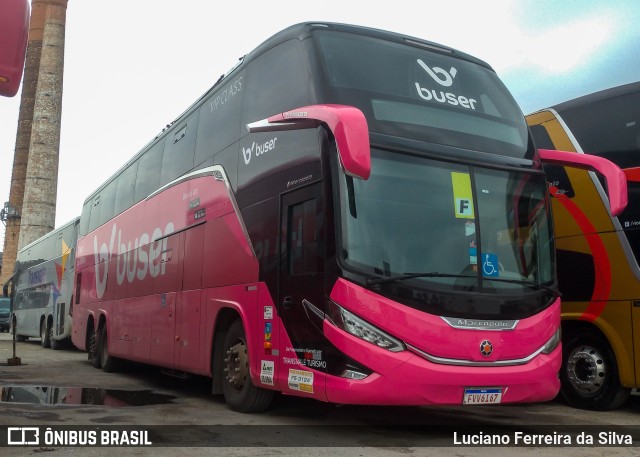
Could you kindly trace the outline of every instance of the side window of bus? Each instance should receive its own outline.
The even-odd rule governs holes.
[[[300,42],[296,40],[290,40],[275,47],[267,52],[251,63],[247,71],[247,82],[243,105],[243,125],[292,109],[307,105],[312,103],[309,85],[310,78],[308,66]]]
[[[114,211],[116,191],[116,181],[112,181],[107,185],[101,193],[100,208],[100,225],[105,223],[114,217]]]
[[[241,111],[243,95],[245,90],[245,71],[229,77],[229,81],[222,84],[202,105],[197,123],[197,136],[195,146],[195,153],[194,164],[199,165],[238,140],[240,136],[246,134],[246,128],[241,128]]]
[[[547,149],[552,150],[556,149],[556,148],[549,134],[546,129],[543,125],[533,125],[529,127],[531,132],[537,149]]]
[[[18,291],[20,292],[17,292],[13,302],[14,310],[22,309],[25,306],[23,305],[24,299],[24,294],[22,291]]]
[[[545,173],[548,187],[550,194],[555,197],[563,196],[572,199],[575,195],[571,182],[564,167],[559,165],[555,165],[543,164],[543,169]],[[537,149],[548,149],[552,150],[556,148],[546,128],[542,125],[533,125],[529,127],[533,137],[535,145]]]
[[[93,231],[100,226],[100,214],[101,208],[100,204],[101,200],[101,194],[97,194],[90,203],[91,207],[91,212],[89,227],[89,231]]]
[[[120,175],[117,179],[117,184],[114,209],[114,216],[119,214],[131,206],[134,202],[134,195],[136,180],[136,176],[138,168],[138,161],[136,161],[120,174]]]
[[[34,265],[39,264],[50,258],[52,254],[51,243],[47,243],[47,239],[43,239],[38,242],[29,249],[29,257],[30,265]]]
[[[161,178],[161,186],[181,176],[193,167],[194,163],[195,143],[199,112],[196,111],[189,116],[187,120],[179,124],[171,131],[167,135],[165,140],[164,153],[162,161]]]
[[[90,201],[84,204],[82,211],[80,224],[79,229],[79,234],[83,236],[89,232],[89,228],[92,204],[94,202]]]
[[[160,177],[163,154],[164,146],[164,142],[158,142],[153,147],[146,151],[139,161],[138,171],[136,180],[135,195],[135,203],[141,201],[160,187]]]

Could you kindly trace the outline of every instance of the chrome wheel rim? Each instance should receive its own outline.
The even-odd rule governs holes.
[[[568,378],[574,388],[582,394],[593,395],[597,393],[603,387],[607,372],[607,367],[604,357],[598,349],[587,345],[582,345],[573,350],[567,359],[566,370]]]

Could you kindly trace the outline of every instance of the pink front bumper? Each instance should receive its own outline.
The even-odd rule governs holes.
[[[339,329],[325,320],[324,327],[325,334],[337,348],[375,372],[362,380],[347,379],[336,376],[327,376],[326,381],[327,400],[334,403],[381,405],[459,405],[463,403],[464,389],[471,387],[502,387],[502,403],[539,402],[550,400],[557,395],[560,385],[558,374],[561,364],[561,344],[549,355],[541,353],[526,364],[507,366],[458,366],[433,363],[407,350],[397,353],[378,348]]]

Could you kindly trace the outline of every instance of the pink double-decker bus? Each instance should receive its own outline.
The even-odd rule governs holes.
[[[559,392],[560,344],[560,302],[556,288],[553,235],[545,175],[521,111],[491,68],[484,62],[450,48],[402,35],[359,27],[326,23],[305,23],[281,31],[254,50],[86,200],[81,217],[76,268],[73,341],[96,366],[111,372],[121,358],[148,363],[170,370],[212,377],[212,393],[223,394],[230,409],[247,412],[266,409],[275,392],[338,403],[405,405],[531,402],[551,399]],[[604,160],[585,157],[581,165],[601,170],[609,181],[612,205],[620,203],[621,172]],[[568,156],[546,151],[548,160],[563,162]]]

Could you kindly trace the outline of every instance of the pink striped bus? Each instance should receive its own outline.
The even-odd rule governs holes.
[[[452,404],[491,404],[550,400],[558,393],[560,363],[560,301],[556,288],[553,234],[545,175],[521,111],[491,68],[484,62],[450,48],[395,33],[338,24],[306,22],[278,33],[254,50],[86,200],[79,224],[72,341],[105,371],[115,370],[121,358],[153,364],[172,371],[211,376],[213,394],[222,394],[231,409],[246,412],[266,409],[275,392],[338,403],[401,405]],[[605,160],[586,158],[582,166],[598,168],[611,183],[612,202],[621,201],[621,171]],[[541,153],[547,160],[564,163],[573,157],[552,151]]]

